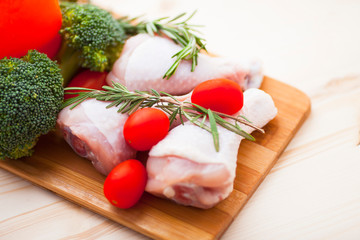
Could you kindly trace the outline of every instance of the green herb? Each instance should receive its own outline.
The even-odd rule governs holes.
[[[139,18],[127,19],[129,18],[123,18],[119,19],[120,24],[122,25],[125,31],[129,35],[135,35],[139,33],[146,33],[152,36],[156,34],[160,35],[164,35],[168,37],[178,44],[184,48],[171,57],[176,58],[176,59],[172,66],[166,72],[163,77],[169,79],[175,72],[177,68],[182,60],[192,60],[192,66],[191,71],[194,71],[197,64],[198,54],[202,48],[206,51],[204,39],[197,35],[198,31],[196,28],[201,26],[197,25],[191,25],[187,22],[193,17],[196,11],[186,18],[186,13],[183,13],[171,19],[167,17],[162,18],[147,22],[146,21],[142,21],[136,24],[131,24]]]
[[[208,114],[210,125],[212,136],[213,136],[214,144],[216,151],[219,151],[219,136],[216,123],[216,120],[212,111],[209,108],[208,113]]]
[[[249,140],[254,141],[254,137],[243,130],[238,123],[240,123],[251,127],[264,133],[263,130],[254,125],[243,116],[232,116],[204,108],[196,104],[188,102],[182,102],[178,100],[173,96],[164,92],[158,92],[155,90],[151,90],[151,92],[139,91],[129,91],[126,87],[119,83],[113,83],[113,87],[107,86],[103,86],[103,90],[94,90],[85,88],[69,87],[64,90],[87,91],[85,92],[65,92],[65,94],[78,94],[78,96],[69,99],[64,102],[62,108],[69,106],[71,110],[86,99],[93,98],[102,101],[111,102],[107,107],[108,108],[115,106],[118,107],[118,112],[131,114],[139,108],[152,107],[160,108],[169,115],[170,123],[179,118],[183,125],[185,118],[197,126],[204,129],[212,134],[216,151],[219,151],[219,147],[220,145],[217,124]],[[206,119],[209,119],[210,127],[206,123]],[[231,122],[224,119],[224,117],[232,120]]]

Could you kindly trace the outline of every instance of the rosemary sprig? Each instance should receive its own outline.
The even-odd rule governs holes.
[[[192,14],[187,17],[185,12],[173,18],[166,17],[147,22],[145,21],[141,21],[135,24],[131,24],[139,18],[134,18],[130,19],[126,18],[120,18],[119,22],[123,27],[128,35],[135,35],[139,33],[146,33],[152,36],[156,34],[160,35],[164,35],[168,37],[178,44],[183,47],[180,51],[173,55],[172,58],[176,58],[175,62],[171,66],[164,75],[163,78],[169,79],[175,72],[177,68],[182,60],[192,60],[192,66],[191,71],[194,71],[197,65],[198,61],[198,53],[203,49],[206,51],[204,40],[196,34],[199,32],[196,28],[201,26],[197,25],[192,25],[187,22],[194,16],[196,12],[195,10]]]
[[[113,82],[113,86],[103,86],[103,90],[97,90],[75,87],[69,87],[64,90],[69,90],[82,91],[80,92],[65,92],[65,94],[77,94],[78,96],[68,99],[63,103],[62,108],[69,106],[71,110],[87,99],[92,98],[102,101],[110,102],[107,108],[115,106],[118,107],[118,112],[131,114],[139,108],[154,107],[161,109],[169,115],[170,123],[179,118],[183,125],[185,118],[197,126],[204,129],[212,134],[214,144],[216,151],[219,151],[220,145],[219,140],[218,125],[223,127],[249,140],[254,141],[254,137],[243,130],[238,123],[244,124],[264,133],[264,131],[253,124],[243,116],[232,116],[204,108],[196,104],[188,102],[182,102],[178,100],[173,96],[167,93],[154,90],[150,92],[140,91],[130,91],[122,84]],[[207,119],[209,120],[209,125],[205,124]],[[223,118],[227,118],[233,121],[227,121]]]

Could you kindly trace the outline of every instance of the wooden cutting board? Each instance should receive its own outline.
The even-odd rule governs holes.
[[[264,128],[267,134],[254,133],[257,142],[243,141],[239,150],[234,190],[229,197],[210,210],[197,209],[192,207],[181,206],[170,201],[158,198],[146,193],[135,207],[126,210],[118,209],[112,206],[103,195],[102,188],[105,177],[96,172],[89,161],[77,156],[62,138],[53,133],[42,137],[36,148],[35,153],[32,157],[19,160],[0,161],[0,167],[51,191],[71,201],[150,237],[157,239],[217,239],[222,235],[268,173],[309,114],[311,106],[309,98],[302,92],[290,86],[273,79],[265,77],[261,88],[272,96],[278,111],[278,116]]]

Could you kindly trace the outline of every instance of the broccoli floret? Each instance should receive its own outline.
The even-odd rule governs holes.
[[[34,50],[30,50],[27,55],[20,59],[16,58],[5,58],[0,60],[0,159],[9,158],[15,159],[26,156],[30,156],[37,141],[39,136],[47,133],[55,127],[57,115],[60,110],[64,95],[63,84],[63,80],[58,65],[52,61],[45,55]]]
[[[118,21],[107,11],[90,4],[83,4],[67,2],[61,2],[60,6],[62,11],[63,21],[60,33],[63,39],[63,43],[58,55],[58,59],[61,65],[62,73],[66,83],[77,71],[81,67],[100,72],[111,70],[113,64],[119,57],[126,37],[124,29]]]

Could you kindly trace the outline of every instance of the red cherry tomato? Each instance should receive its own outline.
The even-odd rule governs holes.
[[[125,123],[123,133],[125,139],[130,146],[137,150],[142,151],[150,150],[152,146],[156,144],[166,136],[169,130],[170,122],[168,116],[162,111],[158,109],[152,108],[144,108],[138,110],[129,116],[129,117]]]
[[[58,0],[8,0],[0,1],[0,31],[1,35],[0,40],[0,59],[7,57],[22,57],[27,53],[29,49],[38,49],[52,40],[60,30],[62,22],[62,17]]]
[[[75,76],[70,82],[67,87],[80,87],[93,89],[97,90],[101,90],[102,86],[106,85],[106,82],[107,72],[95,72],[88,70],[84,70]],[[78,96],[78,95],[69,94],[65,94],[64,97],[65,100],[71,98]],[[79,90],[68,90],[64,92],[82,92]]]
[[[147,180],[147,175],[146,170],[143,164],[139,161],[134,159],[130,159],[123,162],[117,165],[109,174],[106,179],[104,183],[104,188],[103,188],[105,197],[109,200],[110,203],[117,207],[126,209],[131,207],[135,205],[139,200],[144,192]]]
[[[212,79],[199,84],[193,91],[191,98],[192,103],[197,104],[207,109],[208,109],[230,115],[234,114],[242,108],[243,104],[243,93],[241,87],[236,83],[230,80],[226,79]]]

